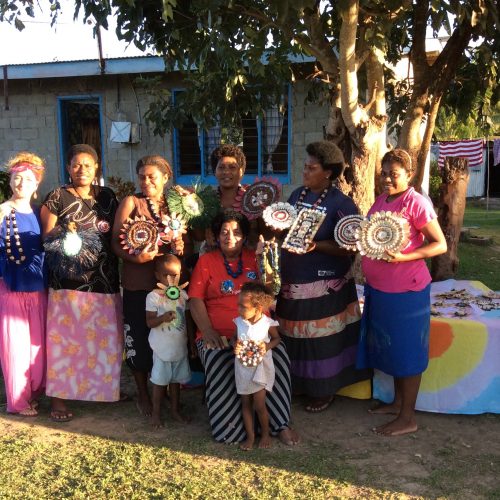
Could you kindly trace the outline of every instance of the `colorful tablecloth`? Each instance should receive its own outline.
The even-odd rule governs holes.
[[[466,308],[467,316],[455,317],[456,307],[440,307],[442,316],[431,319],[429,365],[423,376],[416,406],[418,410],[433,412],[463,414],[500,413],[500,308],[486,311],[474,304]],[[476,281],[466,281],[448,280],[432,284],[431,293],[433,302],[440,300],[436,295],[456,290],[465,290],[480,300],[483,294],[491,291],[481,283]],[[373,397],[384,402],[390,402],[393,398],[393,378],[376,370],[373,381]]]

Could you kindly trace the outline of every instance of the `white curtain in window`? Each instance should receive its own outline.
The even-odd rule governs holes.
[[[276,105],[266,110],[264,118],[265,136],[265,152],[267,156],[266,173],[271,174],[273,170],[272,156],[278,145],[282,131],[284,119],[284,114],[280,110],[280,106]]]
[[[221,126],[218,124],[213,127],[207,130],[207,150],[209,156],[214,149],[220,145],[221,137]]]

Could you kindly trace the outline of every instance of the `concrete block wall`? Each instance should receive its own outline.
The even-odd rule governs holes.
[[[134,75],[104,76],[96,77],[61,78],[8,81],[9,109],[0,106],[0,164],[4,164],[12,156],[21,150],[31,151],[43,157],[47,164],[47,172],[40,190],[42,196],[62,182],[57,109],[57,97],[85,95],[100,95],[102,101],[103,153],[106,176],[118,176],[125,180],[136,180],[135,165],[140,157],[150,154],[160,154],[173,163],[172,133],[167,133],[164,138],[154,136],[151,127],[146,123],[144,116],[151,100],[143,84]],[[322,139],[324,126],[329,118],[327,105],[305,103],[306,84],[300,81],[294,85],[292,93],[292,111],[291,184],[284,187],[284,197],[301,184],[302,172],[305,156],[305,146],[310,142]],[[112,121],[124,120],[141,124],[141,141],[137,144],[112,143],[109,139]],[[177,78],[170,78],[164,82],[167,87],[177,88],[182,86]]]

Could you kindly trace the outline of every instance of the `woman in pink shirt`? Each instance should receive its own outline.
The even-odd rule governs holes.
[[[385,436],[396,436],[417,431],[415,405],[422,374],[428,364],[428,356],[430,321],[430,287],[431,277],[424,259],[444,253],[448,248],[431,203],[409,185],[412,175],[411,158],[405,150],[396,149],[386,153],[382,160],[381,180],[383,192],[375,201],[368,214],[383,211],[397,212],[408,221],[410,231],[408,244],[399,252],[387,252],[383,261],[362,257],[362,267],[367,283],[365,287],[365,301],[357,363],[358,368],[376,368],[394,377],[394,400],[391,404],[378,406],[372,413],[395,414],[395,419],[373,430]]]

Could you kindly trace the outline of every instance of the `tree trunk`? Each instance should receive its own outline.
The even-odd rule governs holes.
[[[457,252],[458,248],[459,238],[462,226],[465,208],[467,187],[469,179],[468,160],[464,158],[447,157],[441,175],[442,179],[438,207],[438,220],[446,239],[448,248],[447,252],[432,259],[431,273],[434,281],[439,281],[454,278],[458,268],[459,261]]]

